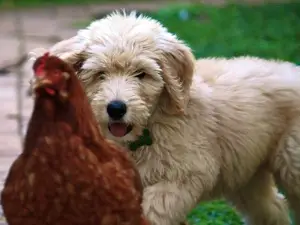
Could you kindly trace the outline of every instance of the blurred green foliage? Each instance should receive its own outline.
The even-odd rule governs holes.
[[[300,63],[300,2],[298,3],[274,4],[268,4],[255,6],[231,4],[223,7],[218,7],[206,5],[175,5],[150,14],[150,16],[160,21],[172,32],[178,35],[178,37],[186,41],[194,51],[196,57],[202,57],[221,56],[230,57],[244,55],[250,55],[259,56],[265,58],[276,58],[290,61]]]
[[[295,2],[293,3],[278,3],[258,5],[229,4],[221,7],[199,4],[175,4],[152,13],[143,13],[153,18],[158,20],[166,26],[170,32],[177,34],[179,38],[184,40],[193,50],[196,57],[231,57],[245,55],[257,56],[269,59],[273,58],[278,59],[286,60],[300,64],[300,3]],[[75,25],[79,27],[87,26],[90,23],[86,21],[77,21]]]

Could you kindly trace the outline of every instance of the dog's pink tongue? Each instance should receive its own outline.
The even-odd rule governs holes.
[[[126,135],[127,131],[127,125],[122,123],[112,123],[111,125],[110,123],[109,129],[110,127],[110,132],[116,137],[122,137]]]

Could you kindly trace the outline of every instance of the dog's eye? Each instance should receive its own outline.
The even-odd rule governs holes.
[[[101,80],[104,80],[105,78],[105,72],[103,71],[99,72],[96,74],[96,76],[97,78]]]
[[[144,72],[140,72],[136,74],[135,77],[137,77],[139,79],[143,79],[146,75],[146,73]]]

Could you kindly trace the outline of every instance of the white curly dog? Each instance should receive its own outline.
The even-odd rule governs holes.
[[[300,225],[300,68],[291,63],[278,61],[269,61],[252,57],[240,57],[231,59],[215,58],[195,60],[190,48],[155,20],[133,13],[127,14],[116,12],[103,19],[95,21],[85,29],[79,31],[76,36],[58,43],[51,48],[50,52],[63,58],[74,65],[83,83],[103,133],[110,139],[128,147],[139,171],[145,186],[143,206],[145,213],[152,225],[177,225],[199,202],[223,197],[235,205],[250,225],[290,225],[286,203],[274,192],[274,181],[284,189],[291,208],[295,213],[296,225]]]

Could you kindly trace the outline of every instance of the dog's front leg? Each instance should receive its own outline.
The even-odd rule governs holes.
[[[151,225],[178,225],[184,221],[188,213],[196,206],[200,199],[204,191],[208,191],[208,189],[213,187],[214,182],[201,179],[202,178],[196,177],[190,176],[181,181],[167,182],[165,181],[157,183],[144,189],[144,193],[143,206],[144,212]],[[206,181],[208,183],[202,183]]]

